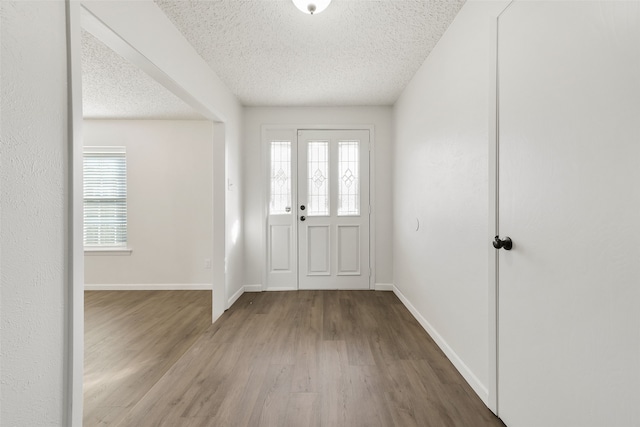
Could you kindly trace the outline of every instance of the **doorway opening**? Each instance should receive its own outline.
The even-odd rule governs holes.
[[[83,426],[83,394],[85,333],[84,314],[85,273],[83,227],[84,220],[83,209],[83,154],[87,129],[83,130],[82,95],[82,32],[86,31],[123,58],[142,70],[157,84],[165,87],[170,93],[201,114],[200,125],[206,128],[204,144],[210,152],[204,154],[208,163],[204,166],[206,178],[206,192],[211,196],[209,214],[203,220],[211,231],[210,238],[200,242],[206,249],[206,256],[197,258],[198,269],[209,271],[205,278],[197,279],[197,284],[195,292],[205,292],[211,295],[207,309],[203,312],[205,323],[209,324],[220,316],[226,307],[226,280],[224,267],[226,248],[225,227],[226,200],[225,184],[226,166],[225,162],[226,144],[225,123],[219,121],[218,117],[139,51],[131,43],[105,23],[100,13],[110,13],[98,5],[69,2],[68,9],[71,129],[73,137],[70,156],[70,182],[72,193],[70,200],[70,243],[72,255],[70,262],[70,340],[69,387],[70,393],[69,410],[72,426]],[[162,207],[153,196],[152,191],[145,191],[145,202],[153,205],[154,213],[160,211]],[[168,168],[167,173],[174,173],[176,168]],[[154,147],[149,147],[147,154],[154,151]],[[169,206],[169,211],[173,211],[176,206]],[[166,186],[158,185],[162,192]],[[158,233],[157,237],[162,238],[163,233]],[[169,159],[177,157],[168,154]]]

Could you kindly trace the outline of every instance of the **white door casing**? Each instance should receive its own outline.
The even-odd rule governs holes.
[[[513,250],[499,250],[498,415],[512,427],[557,427],[640,426],[640,190],[640,2],[516,2],[499,18],[499,224],[501,236],[513,238]]]
[[[298,183],[299,289],[369,289],[369,132],[365,130],[299,130],[298,135]]]

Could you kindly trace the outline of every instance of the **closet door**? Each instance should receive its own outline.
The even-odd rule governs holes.
[[[498,414],[509,427],[623,427],[640,426],[640,2],[607,2],[565,1],[541,2],[515,1],[499,19],[499,217],[500,239],[513,238],[512,250],[499,249]]]

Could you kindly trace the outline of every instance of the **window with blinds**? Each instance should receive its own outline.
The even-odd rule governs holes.
[[[83,164],[84,182],[84,247],[125,247],[127,243],[127,188],[126,155],[125,147],[85,147]]]

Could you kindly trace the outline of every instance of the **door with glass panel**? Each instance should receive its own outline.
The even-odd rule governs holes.
[[[299,130],[297,141],[297,187],[298,285],[299,289],[369,289],[369,213],[369,130]]]
[[[268,201],[266,227],[266,267],[265,290],[320,289],[368,289],[370,273],[369,254],[369,130],[317,130],[267,129],[264,134],[267,171],[266,192]]]
[[[266,191],[268,199],[266,229],[266,265],[265,290],[293,290],[298,288],[297,243],[297,215],[296,202],[297,180],[296,175],[297,171],[296,162],[297,156],[296,131],[292,129],[270,129],[265,132],[264,136],[267,145],[265,150],[268,175]]]

